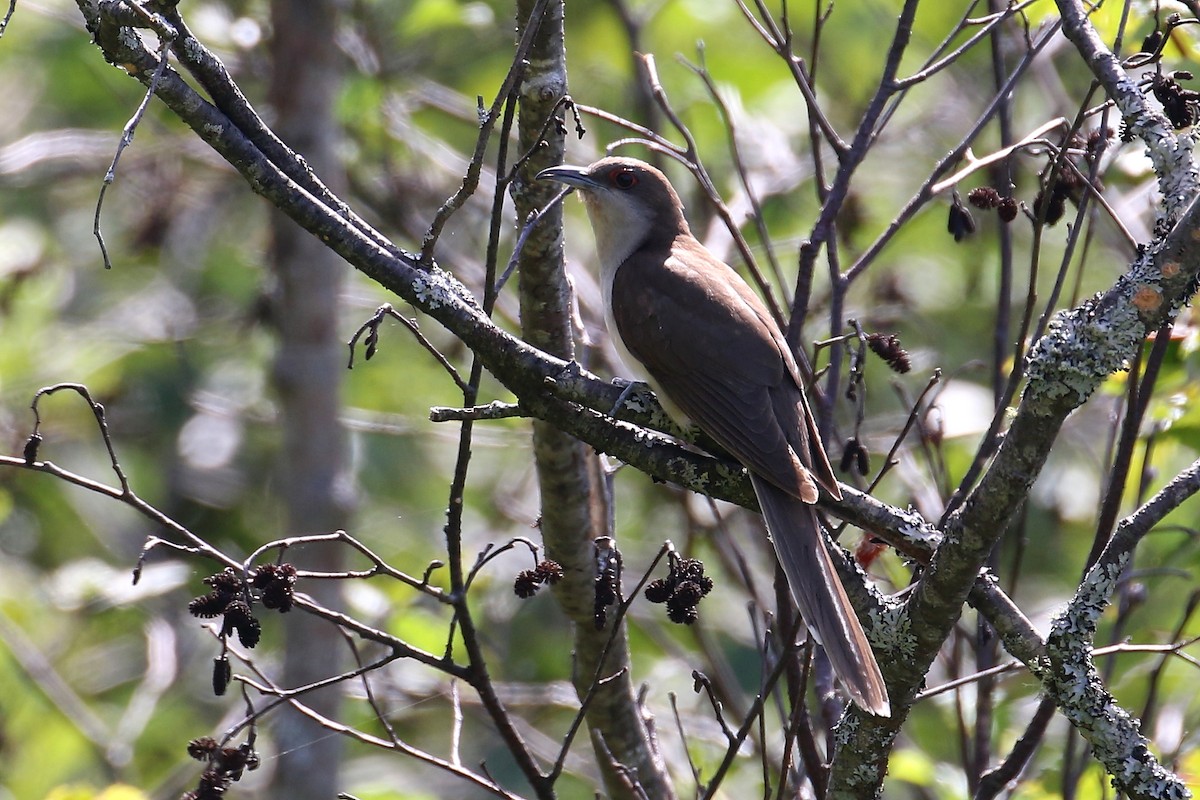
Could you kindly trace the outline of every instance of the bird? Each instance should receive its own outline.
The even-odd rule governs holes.
[[[809,630],[822,645],[841,684],[859,707],[878,716],[891,716],[888,693],[875,656],[837,574],[814,507],[823,489],[834,500],[842,497],[805,396],[803,381],[793,351],[766,306],[740,275],[692,235],[678,194],[662,171],[638,159],[610,155],[586,167],[561,165],[542,170],[536,177],[572,186],[581,196],[595,236],[606,326],[625,368],[651,387],[670,417],[685,427],[694,423],[747,469],[770,537],[796,603]]]

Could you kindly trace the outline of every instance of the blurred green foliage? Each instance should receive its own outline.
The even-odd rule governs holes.
[[[18,456],[33,423],[28,406],[36,388],[62,381],[84,382],[104,405],[117,453],[138,495],[239,558],[269,539],[302,532],[282,530],[274,459],[279,440],[269,378],[273,334],[261,311],[268,208],[158,104],[151,105],[107,195],[101,222],[115,267],[105,272],[91,232],[96,193],[142,88],[100,59],[70,2],[21,4],[0,46],[0,351],[0,449]],[[128,579],[146,537],[162,532],[127,508],[39,474],[0,470],[0,798],[124,798],[178,796],[199,772],[183,751],[187,739],[223,730],[241,712],[237,699],[212,697],[207,678],[216,640],[185,612],[186,598],[203,592],[207,566],[156,553],[137,588]],[[349,4],[338,32],[348,68],[338,108],[350,203],[404,247],[415,248],[436,207],[455,189],[476,134],[476,96],[488,104],[512,58],[513,10],[505,2],[368,1]],[[855,288],[847,316],[900,337],[914,358],[914,373],[899,379],[871,360],[864,439],[879,462],[935,367],[947,377],[939,457],[952,487],[968,466],[990,413],[989,364],[996,311],[996,219],[977,212],[981,233],[958,246],[946,232],[946,202],[933,202],[902,230]],[[725,122],[687,62],[705,65],[734,115],[738,147],[757,181],[781,175],[791,188],[766,200],[764,214],[790,297],[797,246],[817,213],[804,103],[784,68],[731,2],[627,2],[672,103],[698,140],[701,156],[726,198],[739,197]],[[377,357],[345,373],[344,398],[358,508],[353,534],[411,575],[439,557],[457,426],[427,422],[428,407],[461,402],[451,381],[400,326],[390,324]],[[1025,518],[997,559],[1007,577],[1022,562],[1014,593],[1040,628],[1070,593],[1089,549],[1121,375],[1108,392],[1075,416]],[[878,236],[993,94],[985,46],[913,89],[864,166],[839,233],[844,268]],[[719,587],[694,630],[669,627],[655,609],[635,606],[630,637],[671,764],[684,764],[668,696],[677,702],[691,757],[710,776],[726,746],[689,677],[702,644],[722,650],[750,697],[759,680],[756,642],[742,596]],[[510,593],[511,578],[529,559],[519,548],[490,564],[476,583],[483,634],[496,672],[547,758],[574,713],[567,624],[548,596],[520,602]],[[487,543],[536,534],[537,502],[525,423],[479,424],[466,514],[469,559]],[[895,3],[865,0],[837,5],[821,35],[817,81],[830,122],[848,136],[873,92],[894,19]],[[616,479],[616,519],[628,570],[639,575],[665,538],[713,563],[722,560],[713,542],[705,504],[624,469]],[[614,3],[571,3],[567,19],[572,94],[578,102],[638,119],[636,66]],[[971,705],[969,687],[919,704],[892,761],[887,797],[963,797],[957,727]],[[1197,330],[1188,318],[1179,326],[1143,431],[1155,444],[1145,487],[1128,488],[1126,510],[1200,453],[1193,357]],[[1196,584],[1195,503],[1190,503],[1139,551],[1137,580],[1150,590],[1121,633],[1133,642],[1165,641]],[[193,2],[182,9],[199,36],[220,53],[250,98],[261,106],[267,73],[265,3]],[[448,748],[449,686],[439,675],[399,662],[386,671],[385,707],[404,738],[438,753]],[[347,587],[351,611],[433,653],[445,648],[447,611],[397,584],[376,580]],[[114,485],[92,414],[76,396],[63,394],[44,400],[42,458]],[[1057,115],[1072,117],[1089,77],[1064,47],[1016,94],[1013,129],[1022,133]],[[349,790],[365,799],[445,797],[422,786],[429,772],[400,757],[352,748]],[[1158,735],[1197,776],[1195,673],[1174,663],[1162,677]],[[481,194],[452,221],[443,240],[442,263],[478,291],[489,198]],[[1067,276],[1077,298],[1107,286],[1128,261],[1128,249],[1102,217],[1084,258]],[[1037,684],[1017,671],[1001,678],[994,736],[1002,754],[1025,725],[1037,699]],[[890,502],[933,509],[926,448],[913,444],[876,494]],[[916,70],[962,13],[959,4],[924,3],[902,74]],[[1014,797],[1056,797],[1065,731],[1060,719]],[[1157,655],[1120,656],[1111,683],[1120,701],[1139,710]],[[344,339],[389,296],[356,275],[342,297]],[[1115,183],[1131,230],[1147,230],[1152,207],[1134,191],[1148,179],[1133,159]],[[673,170],[698,233],[733,256],[693,183]],[[499,744],[485,735],[464,740],[464,764],[486,759],[493,776],[518,780]],[[570,160],[587,162],[623,132],[586,116],[587,139],[570,144]],[[1036,297],[1048,297],[1066,234],[1063,225],[1046,233]],[[742,533],[746,556],[768,589],[767,555],[737,514],[724,523]],[[568,252],[585,275],[591,242],[571,202]],[[1032,204],[1042,160],[1018,159],[1015,195]],[[802,54],[810,56],[813,2],[790,3]],[[885,589],[903,589],[909,570],[890,554],[874,568]],[[819,273],[808,339],[839,333],[821,328],[829,278]],[[470,355],[429,322],[422,331],[463,370]],[[755,758],[726,782],[727,793],[760,792]],[[1018,284],[1030,267],[1029,225],[1013,225]],[[593,796],[586,766],[559,785],[564,798]],[[280,630],[267,620],[261,659],[274,661]],[[263,779],[251,775],[233,790],[239,798],[262,796]],[[514,327],[515,298],[502,297],[497,318]],[[579,290],[585,318],[596,332],[595,300]],[[1126,40],[1139,41],[1150,23],[1135,19]],[[748,223],[745,230],[760,260],[767,250]],[[370,727],[370,709],[357,706],[351,721]],[[507,395],[486,382],[483,401]],[[848,427],[853,409],[845,403],[836,412]],[[974,634],[968,612],[960,647]],[[1098,770],[1083,785],[1106,784]]]

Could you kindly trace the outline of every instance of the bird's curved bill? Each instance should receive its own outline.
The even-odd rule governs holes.
[[[544,169],[535,176],[540,180],[552,180],[572,186],[583,188],[595,188],[599,183],[587,172],[587,168],[567,165],[563,165]]]

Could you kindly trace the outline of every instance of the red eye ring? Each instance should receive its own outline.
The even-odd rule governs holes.
[[[621,168],[613,171],[610,175],[610,182],[617,188],[623,190],[631,189],[637,185],[639,181],[637,174],[634,170],[626,168]]]

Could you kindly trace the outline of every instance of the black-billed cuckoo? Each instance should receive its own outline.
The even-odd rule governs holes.
[[[856,703],[876,715],[890,715],[888,695],[874,655],[832,563],[813,506],[822,487],[834,500],[842,497],[803,393],[801,377],[791,349],[765,306],[743,279],[692,236],[679,197],[663,173],[636,158],[608,157],[584,168],[563,166],[543,170],[537,177],[567,184],[580,190],[595,234],[607,326],[626,367],[650,384],[672,417],[684,424],[694,422],[747,468],[777,554],[803,618],[828,655],[838,677]]]

